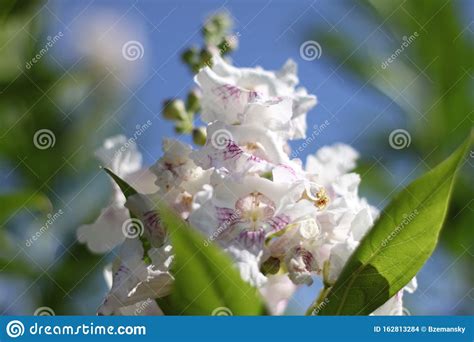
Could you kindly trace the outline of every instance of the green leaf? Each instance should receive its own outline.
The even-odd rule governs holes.
[[[23,209],[27,209],[33,211],[39,211],[44,213],[48,212],[52,210],[52,206],[48,198],[43,194],[24,191],[8,194],[4,194],[0,195],[0,226],[3,226],[9,219],[11,217],[22,211]]]
[[[316,312],[320,315],[365,315],[369,314],[379,307],[405,286],[417,273],[432,253],[436,246],[439,234],[445,218],[456,173],[460,167],[466,153],[472,142],[471,135],[449,158],[412,183],[394,198],[381,215],[379,219],[369,233],[364,237],[359,246],[348,261],[341,274],[325,299],[325,305],[318,308],[315,304],[309,309],[308,313]]]
[[[257,294],[257,290],[242,280],[239,273],[228,256],[214,244],[208,243],[198,231],[192,228],[169,210],[164,209],[160,211],[162,220],[170,235],[175,255],[174,273],[175,281],[172,294],[165,298],[157,301],[166,314],[179,315],[224,315],[228,314],[237,315],[260,315],[265,314],[263,304]]]
[[[127,199],[132,196],[138,193],[131,185],[121,178],[108,168],[103,168],[111,177],[116,183],[119,187],[124,195]],[[150,241],[148,241],[143,235],[139,237],[142,244],[144,250],[144,254],[143,259],[146,264],[151,264],[151,260],[148,254],[151,247]],[[138,215],[129,210],[129,214],[131,218],[137,218]]]
[[[126,198],[127,198],[133,195],[137,194],[137,192],[134,188],[108,168],[104,168],[104,171],[108,173],[116,183],[119,187]]]

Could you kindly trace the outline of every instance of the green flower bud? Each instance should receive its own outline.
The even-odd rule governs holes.
[[[262,265],[261,268],[261,272],[266,275],[267,274],[277,274],[280,269],[280,259],[273,257],[271,257],[265,261]]]
[[[202,49],[200,53],[200,61],[202,66],[207,66],[211,67],[212,65],[212,57],[213,57],[212,53],[209,48],[204,48],[206,49]]]
[[[196,89],[192,89],[188,94],[187,100],[186,103],[186,107],[189,112],[195,113],[199,111],[200,109],[200,100],[201,96],[199,91]]]
[[[193,138],[193,142],[197,145],[203,146],[206,142],[207,135],[206,131],[204,127],[197,127],[199,128],[194,128],[192,134]]]
[[[186,109],[183,101],[179,99],[174,99],[172,100],[167,100],[164,102],[163,113],[164,118],[168,119],[169,120],[183,120],[187,118],[186,115]]]
[[[175,127],[175,131],[180,134],[188,134],[192,132],[193,130],[193,124],[189,119],[185,119],[176,123]]]
[[[189,65],[192,65],[196,63],[199,59],[199,52],[198,48],[194,47],[191,47],[183,52],[181,56],[183,62]]]
[[[218,46],[219,51],[221,55],[224,55],[233,51],[238,47],[238,35],[229,35],[231,36],[226,36]]]

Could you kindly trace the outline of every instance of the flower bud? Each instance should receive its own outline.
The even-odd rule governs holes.
[[[215,15],[208,20],[205,24],[202,31],[205,39],[207,43],[214,45],[218,43],[222,38],[226,32],[230,30],[232,26],[232,20],[227,13],[221,13],[216,15]]]
[[[203,66],[207,66],[212,67],[212,61],[213,55],[209,47],[204,49],[202,49],[200,53],[200,57],[201,65]]]
[[[201,96],[199,91],[196,89],[194,89],[188,93],[187,101],[186,103],[186,107],[189,112],[195,113],[199,111],[200,109],[200,100]]]
[[[195,64],[198,58],[198,54],[199,52],[197,48],[195,47],[191,47],[183,52],[181,56],[182,59],[186,64],[191,65]]]
[[[186,111],[185,106],[183,101],[179,99],[175,99],[171,100],[166,100],[164,103],[163,114],[164,118],[171,120],[182,120],[186,118]]]
[[[280,259],[274,257],[270,257],[263,263],[261,267],[261,271],[264,275],[271,274],[277,274],[280,269]]]
[[[192,132],[193,128],[193,123],[189,120],[187,118],[176,123],[175,127],[175,131],[178,133],[183,134],[187,134]]]
[[[193,140],[193,142],[197,145],[203,146],[206,142],[207,135],[206,131],[204,127],[197,127],[199,128],[194,128],[192,132]]]
[[[233,51],[238,47],[238,39],[237,35],[229,35],[231,36],[226,36],[218,46],[219,51],[221,55],[224,55]]]

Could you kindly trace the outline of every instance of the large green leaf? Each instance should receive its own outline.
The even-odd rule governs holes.
[[[329,291],[323,305],[317,307],[315,303],[307,312],[312,313],[317,309],[319,315],[364,315],[369,314],[379,307],[406,285],[416,274],[432,253],[437,243],[439,233],[446,215],[456,172],[459,168],[472,141],[470,136],[450,157],[433,169],[412,183],[394,198],[384,211],[375,225],[363,239],[360,244],[347,263],[333,287]]]
[[[257,294],[257,290],[242,280],[238,272],[229,257],[214,244],[206,242],[202,235],[192,228],[169,210],[161,210],[161,219],[170,234],[176,258],[174,268],[175,283],[172,294],[168,297],[161,301],[160,305],[166,314],[181,315],[260,315],[265,313],[263,304]]]

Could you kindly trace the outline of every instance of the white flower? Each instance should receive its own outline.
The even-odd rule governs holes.
[[[326,188],[330,199],[329,204],[324,211],[320,211],[317,215],[318,221],[322,230],[325,235],[325,242],[330,243],[344,242],[347,238],[351,238],[355,241],[359,241],[372,225],[374,221],[376,210],[368,205],[365,200],[358,197],[358,186],[360,182],[360,178],[357,174],[351,173],[339,177],[331,185]]]
[[[144,250],[139,239],[127,239],[122,245],[117,259],[114,263],[111,289],[98,310],[98,315],[107,315],[120,314],[120,310],[136,303],[149,299],[156,299],[170,294],[172,284],[174,279],[168,270],[172,261],[171,250],[170,246],[164,246],[158,250],[153,248],[148,252],[153,264],[146,265],[143,259]]]
[[[284,232],[279,238],[272,240],[269,244],[269,252],[272,257],[276,257],[285,263],[289,278],[296,284],[304,284],[311,285],[313,282],[312,276],[321,271],[321,263],[317,258],[318,256],[317,251],[320,244],[320,230],[314,218],[306,218],[295,222],[287,226]]]
[[[164,155],[149,169],[157,176],[156,185],[159,187],[160,193],[164,194],[175,189],[187,191],[193,193],[199,190],[208,180],[209,172],[205,172],[190,159],[190,155],[192,151],[191,147],[176,140],[165,139],[163,142],[163,149]]]
[[[260,293],[264,299],[267,305],[269,312],[273,315],[282,315],[287,307],[288,302],[290,298],[296,290],[296,285],[285,275],[280,274],[276,275],[272,275],[267,277],[267,281],[265,285],[260,288]]]
[[[323,185],[328,185],[339,177],[352,170],[356,165],[355,163],[359,155],[353,148],[347,145],[341,143],[330,146],[325,146],[318,150],[315,155],[311,155],[307,157],[306,167],[306,171],[312,174],[316,174],[318,182]]]
[[[278,183],[259,176],[247,176],[242,181],[234,180],[229,177],[224,177],[214,188],[214,203],[217,209],[218,220],[225,221],[230,217],[228,233],[235,237],[239,236],[242,240],[250,239],[250,243],[255,232],[255,238],[262,239],[261,234],[265,236],[278,232],[292,222],[315,213],[315,209],[308,200],[300,200],[304,190],[302,183]]]
[[[241,123],[241,115],[246,112],[247,105],[262,98],[286,97],[293,100],[291,120],[291,126],[289,132],[290,139],[304,138],[306,129],[306,114],[316,103],[316,96],[306,94],[305,88],[294,88],[298,82],[296,71],[296,64],[290,59],[279,72],[266,71],[260,68],[237,68],[227,63],[217,55],[213,57],[214,64],[212,68],[207,67],[201,70],[195,79],[203,91],[202,106],[202,119],[206,122],[221,121],[227,124]],[[280,119],[276,116],[275,121]]]
[[[235,265],[239,271],[242,279],[252,285],[258,288],[262,287],[266,283],[267,279],[260,271],[260,265],[263,252],[262,250],[254,247],[248,248],[239,244],[233,244],[224,249],[230,255],[234,261]]]
[[[77,237],[80,243],[86,243],[88,247],[92,252],[99,253],[104,253],[111,250],[124,241],[125,237],[122,231],[122,225],[129,217],[128,209],[124,207],[125,199],[121,191],[116,184],[112,182],[113,186],[112,198],[110,200],[109,206],[103,209],[97,219],[94,223],[80,226],[77,231]],[[153,184],[153,175],[146,170],[141,169],[142,157],[133,141],[127,141],[126,137],[122,135],[118,135],[105,140],[103,146],[95,152],[103,167],[104,166],[110,169],[119,176],[123,178],[141,192],[146,193],[157,189]]]
[[[120,147],[127,142],[124,136],[109,140],[99,154],[104,164],[139,190],[138,194],[125,199],[116,186],[112,202],[92,228],[84,225],[79,231],[87,237],[82,239],[94,250],[107,250],[123,241],[122,222],[129,217],[128,209],[142,226],[141,238],[129,238],[123,242],[113,269],[113,282],[109,293],[99,309],[99,314],[127,314],[153,300],[146,313],[161,314],[153,299],[168,295],[174,280],[169,268],[173,257],[166,230],[161,223],[157,207],[158,202],[165,204],[206,236],[204,243],[216,243],[230,256],[242,279],[258,289],[266,300],[271,314],[281,314],[296,286],[302,284],[311,285],[315,276],[323,276],[325,285],[335,283],[343,268],[378,215],[378,211],[358,195],[359,175],[351,173],[358,155],[351,147],[341,144],[320,148],[314,156],[309,156],[304,170],[299,159],[289,160],[288,140],[304,137],[307,113],[316,103],[316,98],[301,88],[295,88],[298,81],[295,62],[289,61],[279,72],[267,71],[260,68],[236,68],[226,63],[218,56],[214,56],[214,65],[199,72],[195,79],[202,89],[202,120],[208,124],[206,145],[195,151],[188,145],[170,139],[163,142],[163,156],[149,169],[156,176],[153,192],[147,175],[145,190],[133,177],[141,167],[141,158],[132,143],[125,150]],[[415,280],[372,314],[399,314],[403,312],[402,301],[403,291],[412,291],[417,287]],[[147,241],[146,255],[141,240]],[[276,275],[266,275],[267,271],[277,271]]]
[[[250,173],[270,171],[274,165],[284,163],[289,163],[289,159],[284,150],[284,143],[277,134],[257,126],[232,126],[226,125],[220,122],[216,122],[209,125],[207,128],[208,139],[205,146],[199,150],[190,154],[196,164],[207,170],[211,168],[224,168],[236,175],[244,175]],[[226,140],[216,141],[218,134],[222,134]]]
[[[351,238],[347,238],[345,242],[338,243],[331,248],[331,252],[329,259],[329,276],[327,280],[330,284],[334,284],[339,276],[341,272],[347,261],[357,247],[359,243]]]
[[[237,180],[224,173],[220,178],[216,178],[212,196],[195,211],[190,217],[190,222],[209,234],[229,252],[234,258],[243,278],[252,284],[259,286],[263,284],[264,278],[259,269],[262,259],[265,239],[279,232],[289,225],[305,218],[315,213],[316,209],[309,201],[301,199],[304,188],[303,183],[279,183],[254,175],[249,175]],[[209,230],[209,226],[214,226],[214,232]],[[211,220],[201,220],[209,216]]]
[[[186,219],[192,209],[193,197],[205,185],[209,183],[209,178],[212,170],[207,171],[196,165],[190,157],[192,151],[191,147],[176,140],[164,140],[163,145],[163,149],[164,155],[149,169],[157,176],[156,185],[160,188],[155,197],[159,197],[180,214],[182,218]]]
[[[145,196],[141,194],[136,194],[129,197],[125,205],[132,213],[138,217],[138,221],[135,234],[137,236],[142,235],[155,247],[161,247],[165,242],[167,235],[164,227],[162,226],[158,211],[158,207],[150,196]]]

